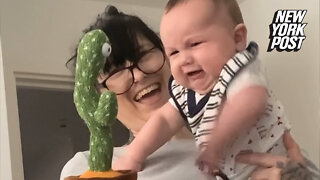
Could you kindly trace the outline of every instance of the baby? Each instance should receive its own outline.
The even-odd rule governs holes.
[[[169,0],[161,20],[160,33],[167,56],[169,60],[173,77],[169,81],[170,100],[154,114],[128,148],[127,153],[114,164],[115,168],[140,170],[143,162],[148,156],[166,142],[174,134],[186,124],[194,134],[197,146],[200,150],[200,154],[196,162],[200,170],[213,175],[218,171],[223,173],[229,178],[246,179],[254,168],[243,164],[235,163],[235,156],[242,151],[267,152],[277,154],[284,154],[285,152],[282,140],[283,134],[288,134],[289,127],[282,106],[269,91],[265,80],[259,68],[258,47],[256,43],[252,42],[247,46],[247,31],[242,18],[241,12],[236,0]]]

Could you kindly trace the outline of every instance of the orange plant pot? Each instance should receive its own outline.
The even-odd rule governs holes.
[[[128,171],[118,171],[108,170],[110,171],[103,172],[99,172],[87,171],[80,176],[70,176],[63,179],[65,180],[137,180],[137,174],[136,172]]]

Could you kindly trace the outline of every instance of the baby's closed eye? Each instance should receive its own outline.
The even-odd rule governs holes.
[[[197,42],[195,42],[191,43],[191,47],[194,47],[199,45],[203,43],[200,41]]]
[[[169,58],[170,57],[179,53],[179,51],[175,50],[168,53]]]

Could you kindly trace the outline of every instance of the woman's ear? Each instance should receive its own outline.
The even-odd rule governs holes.
[[[237,24],[234,29],[234,39],[236,46],[237,53],[238,52],[245,50],[246,46],[247,36],[247,30],[245,25],[241,23],[242,24]]]

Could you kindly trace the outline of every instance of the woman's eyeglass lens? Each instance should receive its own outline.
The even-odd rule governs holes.
[[[119,69],[113,72],[107,77],[105,81],[102,82],[108,90],[112,91],[116,94],[118,95],[123,94],[129,90],[132,86],[134,82],[134,76],[133,69],[136,68],[140,70],[142,72],[146,74],[152,74],[157,72],[162,69],[163,66],[165,62],[165,58],[164,53],[160,50],[159,49],[154,47],[144,53],[137,63],[131,66]]]

